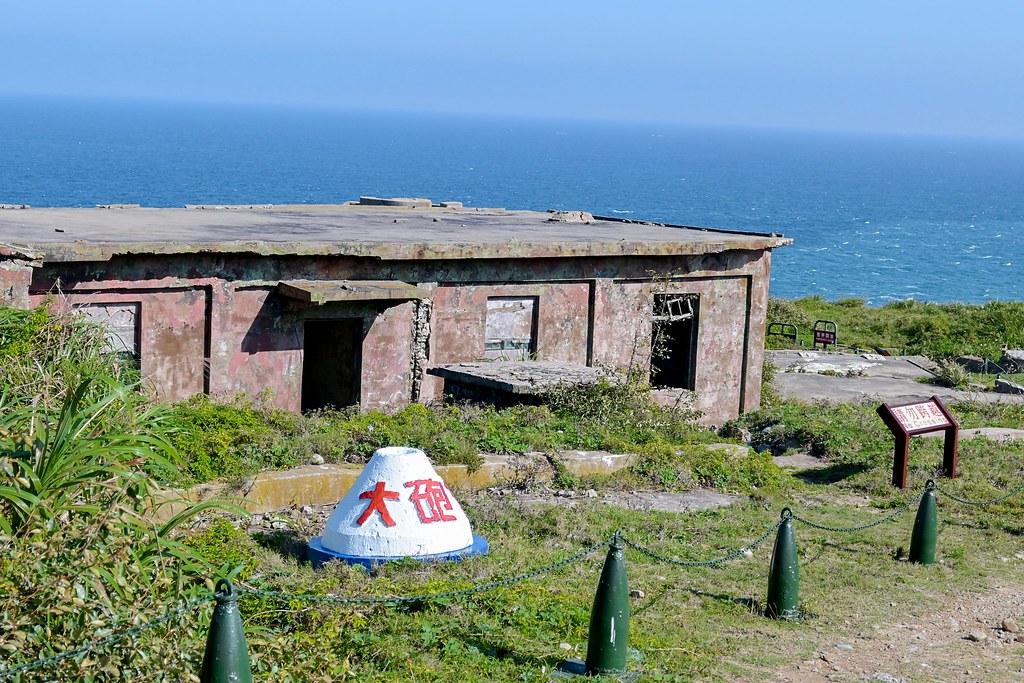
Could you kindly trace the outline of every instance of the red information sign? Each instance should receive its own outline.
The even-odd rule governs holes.
[[[889,407],[893,416],[907,432],[912,433],[920,432],[924,433],[951,426],[950,419],[941,411],[936,403],[932,401],[909,404]]]
[[[906,487],[909,437],[937,431],[945,431],[943,466],[944,474],[951,478],[956,477],[958,424],[946,407],[937,396],[933,396],[930,400],[892,406],[884,404],[878,408],[877,412],[895,437],[895,445],[892,484],[902,489]]]
[[[814,332],[814,344],[835,345],[837,338],[837,332],[830,330],[815,329]]]

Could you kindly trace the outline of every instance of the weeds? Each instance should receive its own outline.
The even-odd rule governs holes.
[[[971,355],[999,358],[1004,344],[1014,348],[1024,348],[1024,302],[989,302],[983,305],[937,304],[910,300],[889,303],[883,306],[868,306],[860,299],[845,299],[831,303],[819,297],[809,297],[795,300],[769,299],[768,322],[794,323],[799,327],[801,340],[808,346],[812,344],[811,328],[817,319],[834,320],[839,327],[839,342],[845,346],[872,350],[877,347],[924,355],[934,359]],[[771,337],[766,341],[772,348],[783,348],[790,343],[782,337]]]
[[[163,434],[164,409],[151,405],[138,389],[137,374],[118,357],[107,353],[102,331],[69,315],[52,315],[44,309],[22,313],[0,308],[0,613],[0,645],[9,666],[80,646],[160,615],[204,589],[203,580],[213,568],[203,557],[181,543],[180,531],[195,515],[211,509],[242,511],[214,502],[185,507],[163,524],[154,521],[156,484],[149,470],[174,471],[176,456]],[[69,659],[45,672],[46,680],[118,680],[148,676],[154,667],[190,671],[195,654],[180,649],[179,643],[196,640],[189,629],[162,644],[157,638],[167,630],[154,629],[143,650],[101,647],[87,656]]]
[[[946,358],[941,358],[937,363],[936,369],[934,370],[935,378],[940,385],[959,389],[966,388],[971,379],[971,375],[964,367],[954,360]]]
[[[576,449],[631,452],[660,440],[680,445],[709,442],[713,435],[692,423],[697,414],[682,408],[651,405],[647,383],[632,381],[620,383],[606,380],[594,386],[557,387],[544,397],[543,405],[520,405],[502,409],[487,405],[413,404],[394,411],[353,408],[340,411],[320,411],[297,417],[241,396],[222,403],[200,396],[170,406],[170,439],[182,456],[189,480],[199,482],[216,478],[249,475],[268,468],[285,467],[322,457],[327,462],[364,463],[379,447],[400,444],[425,450],[435,464],[463,464],[474,470],[482,464],[481,452],[508,455]]]
[[[153,434],[145,424],[145,398],[130,389],[106,405],[102,399],[114,384],[75,384],[78,368],[46,373],[53,381],[37,399],[7,384],[12,420],[4,431],[6,487],[29,487],[38,453],[61,453],[47,433],[73,435],[81,456],[62,461],[103,467],[89,454],[107,443],[126,446],[110,459],[133,476],[96,469],[84,480],[72,467],[68,491],[35,487],[27,498],[51,498],[45,506],[28,512],[15,499],[2,502],[8,520],[21,513],[20,534],[0,533],[0,648],[9,667],[63,651],[151,620],[213,587],[200,580],[219,571],[255,588],[322,595],[393,596],[457,590],[541,568],[608,537],[615,529],[664,555],[700,561],[742,546],[765,531],[784,505],[834,526],[852,526],[905,503],[907,495],[888,486],[892,442],[870,406],[811,405],[775,399],[738,421],[760,446],[794,438],[843,471],[837,478],[793,477],[772,466],[770,455],[741,447],[707,448],[712,435],[644,402],[642,386],[567,390],[546,405],[500,411],[480,406],[414,406],[407,412],[324,412],[300,418],[275,413],[259,403],[194,403],[180,409],[172,440],[189,430],[225,431],[211,443],[244,463],[251,447],[272,460],[277,447],[300,459],[314,452],[340,459],[364,457],[377,443],[399,439],[454,457],[486,447],[512,453],[546,444],[628,446],[640,455],[631,470],[602,482],[607,487],[631,481],[669,490],[704,483],[753,494],[726,509],[685,514],[620,509],[583,499],[573,508],[525,505],[505,496],[466,496],[461,500],[477,532],[490,540],[492,554],[453,564],[392,563],[373,574],[338,564],[317,572],[220,519],[185,540],[174,535],[191,510],[159,527],[145,518],[151,483],[136,460],[157,445],[130,441],[134,434]],[[986,510],[943,506],[938,566],[923,568],[893,561],[896,549],[907,544],[913,513],[891,524],[848,535],[800,529],[802,609],[812,617],[797,625],[764,620],[757,607],[764,594],[768,546],[714,570],[672,566],[630,553],[631,585],[647,595],[633,599],[630,670],[643,680],[763,680],[788,662],[817,658],[840,635],[866,633],[939,607],[953,596],[1016,580],[1004,561],[1019,551],[1024,495]],[[424,601],[398,608],[379,605],[328,606],[245,594],[240,602],[256,678],[269,681],[420,680],[547,681],[559,660],[585,652],[591,599],[601,568],[597,554],[521,584],[500,587],[469,600]],[[164,626],[26,676],[22,680],[189,680],[199,668],[208,618],[196,607]],[[961,476],[942,485],[970,498],[990,498],[1024,480],[1024,447],[978,440],[961,443]],[[1020,426],[1024,407],[956,403],[950,407],[964,426]],[[924,483],[941,463],[939,441],[912,439],[911,481]],[[15,358],[44,359],[47,351],[14,343]],[[88,492],[112,497],[91,509],[89,496],[77,497],[77,478]],[[1009,658],[994,675],[993,680],[1011,679],[1017,665]],[[193,433],[194,455],[208,448]],[[842,503],[849,496],[865,501],[863,508]],[[32,401],[44,412],[29,420]]]

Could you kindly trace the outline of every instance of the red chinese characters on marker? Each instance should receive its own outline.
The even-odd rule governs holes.
[[[405,487],[414,489],[410,495],[409,500],[414,503],[421,523],[456,521],[457,517],[446,513],[453,512],[454,508],[450,498],[443,482],[430,479],[419,479],[405,483]]]
[[[357,524],[361,526],[372,516],[373,512],[379,512],[381,520],[387,527],[394,527],[396,523],[390,514],[385,504],[385,500],[399,500],[400,496],[398,492],[385,490],[385,482],[377,482],[375,487],[360,494],[359,499],[369,499],[370,503],[357,520]]]
[[[927,402],[891,407],[892,414],[904,428],[911,431],[916,430],[946,427],[950,425],[949,420],[933,402]]]

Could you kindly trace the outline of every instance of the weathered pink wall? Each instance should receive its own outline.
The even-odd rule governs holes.
[[[30,263],[20,259],[3,258],[4,254],[0,253],[0,294],[0,305],[22,308],[27,308],[30,304],[29,293],[33,275],[33,268]]]
[[[769,295],[769,285],[772,251],[763,251],[747,270],[751,273],[750,288],[750,307],[747,349],[746,381],[743,412],[754,410],[760,407],[761,386],[765,356],[764,350],[767,322],[766,318]]]
[[[79,305],[140,303],[140,324],[139,347],[141,358],[140,370],[144,379],[159,399],[176,401],[204,391],[203,363],[206,301],[204,288],[176,288],[162,291],[69,291],[54,300],[54,305],[66,309]],[[35,294],[30,297],[32,307],[45,303],[47,294]]]
[[[408,403],[411,391],[412,367],[412,329],[414,305],[412,301],[385,308],[372,320],[364,340],[361,379],[361,405],[373,407],[399,406]]]
[[[293,317],[286,315],[272,288],[264,286],[247,286],[231,282],[220,282],[213,286],[213,300],[211,320],[211,369],[210,394],[228,396],[239,393],[270,398],[275,405],[290,410],[299,410],[301,395],[301,328],[296,329]]]
[[[433,311],[431,323],[430,364],[436,365],[484,359],[487,298],[537,296],[537,316],[536,355],[538,359],[586,365],[589,298],[588,283],[562,283],[482,285],[441,285],[433,292]],[[443,380],[428,375],[424,380],[422,401],[441,397]]]
[[[631,363],[645,372],[648,367],[653,293],[696,293],[700,295],[695,401],[714,425],[758,405],[771,252],[735,251],[696,257],[631,257],[385,262],[342,257],[262,257],[251,255],[183,255],[179,257],[118,257],[103,263],[48,264],[34,270],[32,302],[39,302],[60,277],[61,289],[73,302],[142,302],[142,368],[163,398],[180,398],[203,390],[203,363],[209,360],[209,392],[218,395],[273,393],[275,404],[294,411],[301,406],[303,322],[313,318],[358,317],[365,321],[360,394],[364,405],[393,405],[409,400],[414,380],[422,376],[420,401],[440,397],[441,379],[413,371],[416,353],[427,352],[426,366],[479,359],[483,354],[488,296],[537,296],[538,302],[537,356],[542,359],[627,369]],[[286,300],[276,292],[277,281],[295,279],[394,279],[415,284],[432,293],[431,332],[426,350],[414,342],[414,302],[334,303],[311,307]],[[24,270],[11,270],[11,287],[23,286]]]
[[[595,298],[593,332],[593,348],[592,365],[628,371],[632,368],[639,372],[646,373],[649,363],[652,305],[649,283],[636,281],[601,278],[595,281]]]

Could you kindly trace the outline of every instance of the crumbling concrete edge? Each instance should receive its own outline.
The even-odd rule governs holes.
[[[215,498],[222,498],[240,505],[251,513],[264,513],[285,509],[292,506],[319,505],[340,502],[362,470],[362,465],[325,464],[304,466],[282,471],[268,471],[241,482],[213,482],[190,488],[163,491],[158,496],[162,503],[157,518],[168,518],[183,509],[182,501],[198,502]],[[483,454],[483,464],[472,472],[466,465],[441,465],[436,467],[437,472],[452,489],[473,491],[497,485],[523,487],[552,480],[556,471],[551,459],[555,457],[568,473],[576,475],[612,473],[627,467],[636,456],[631,454],[615,454],[602,451],[564,451],[556,454],[534,453],[507,456]]]

